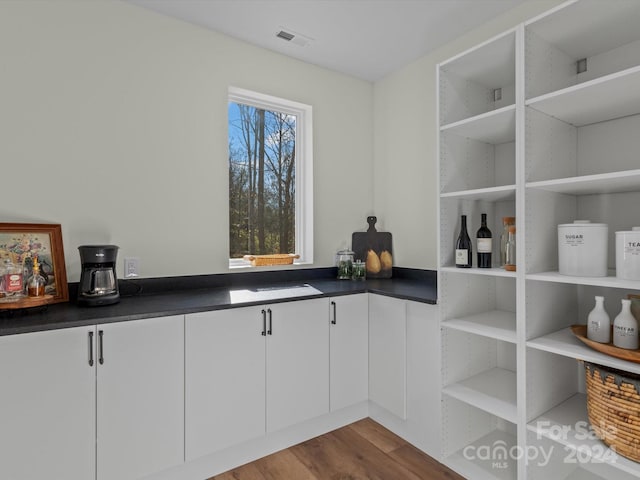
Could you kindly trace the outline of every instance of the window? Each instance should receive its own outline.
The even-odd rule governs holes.
[[[228,116],[229,200],[229,249],[230,267],[246,266],[241,257],[248,254],[272,254],[297,253],[300,257],[297,263],[313,263],[313,228],[312,129],[311,106],[246,90],[230,87],[229,92]]]

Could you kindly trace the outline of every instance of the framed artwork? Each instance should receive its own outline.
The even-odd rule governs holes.
[[[0,223],[0,271],[2,275],[2,284],[0,290],[0,309],[14,309],[68,301],[68,289],[61,228],[60,224]],[[26,294],[27,280],[32,272],[34,263],[36,259],[40,267],[40,273],[45,279],[44,296],[30,297]],[[9,289],[9,267],[13,273],[22,273],[23,294],[18,293],[15,285]]]

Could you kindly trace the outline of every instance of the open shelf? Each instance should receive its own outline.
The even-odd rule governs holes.
[[[525,102],[527,105],[539,111],[577,127],[628,116],[640,113],[640,65],[629,69],[536,97]]]
[[[498,109],[442,126],[441,132],[450,132],[460,136],[491,144],[500,144],[515,141],[515,105],[512,104]]]
[[[516,314],[513,312],[495,310],[448,320],[442,322],[442,327],[454,329],[499,340],[512,343],[516,343]]]
[[[527,341],[528,347],[564,356],[576,359],[583,360],[629,372],[640,374],[640,364],[618,359],[596,351],[587,346],[575,337],[569,328],[565,328],[555,332]]]
[[[526,275],[526,280],[534,280],[550,282],[583,285],[599,286],[604,287],[625,289],[640,290],[640,281],[621,279],[614,276],[600,277],[587,277],[563,275],[556,271],[550,271],[546,272],[536,273]]]
[[[559,193],[577,195],[603,194],[618,193],[640,190],[640,169],[609,173],[581,176],[526,183],[526,187],[531,188]]]
[[[506,185],[502,186],[484,188],[452,192],[442,193],[440,198],[454,198],[468,200],[480,200],[490,202],[502,201],[509,200],[513,201],[515,198],[515,185]]]
[[[500,430],[494,430],[494,431],[473,442],[454,453],[444,458],[444,463],[448,466],[468,479],[512,480],[517,479],[517,462],[511,459],[507,459],[504,463],[501,461],[497,463],[495,459],[482,460],[478,459],[469,459],[469,452],[474,452],[480,447],[490,447],[496,445],[504,445],[507,450],[516,445],[517,441],[515,436]]]
[[[481,275],[501,277],[510,277],[515,278],[517,272],[507,271],[502,268],[498,267],[488,268],[459,268],[452,266],[444,266],[439,269],[443,272],[458,273],[476,275]]]
[[[578,393],[527,424],[527,428],[538,436],[544,437],[561,444],[573,450],[580,450],[582,454],[589,455],[592,462],[605,463],[619,470],[635,475],[640,477],[640,465],[613,452],[600,440],[594,437],[592,430],[587,430],[589,424],[586,406],[586,395]],[[602,478],[597,475],[591,478]],[[581,479],[590,477],[578,477]]]
[[[496,367],[456,383],[443,387],[443,393],[505,420],[517,423],[516,372]]]

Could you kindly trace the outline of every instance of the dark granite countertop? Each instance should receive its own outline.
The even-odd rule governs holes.
[[[420,302],[433,304],[437,302],[436,272],[432,271],[409,269],[394,269],[394,278],[369,280],[362,282],[335,280],[335,268],[299,270],[294,273],[226,274],[222,275],[142,280],[135,284],[142,293],[125,293],[131,289],[126,280],[121,283],[121,301],[114,305],[95,307],[80,307],[73,302],[50,305],[46,307],[17,311],[7,311],[0,313],[0,336],[56,329],[125,321],[222,309],[314,298],[329,297],[367,292]],[[309,284],[320,292],[309,295],[254,301],[235,301],[231,293],[240,289],[276,288],[297,286],[302,284]]]

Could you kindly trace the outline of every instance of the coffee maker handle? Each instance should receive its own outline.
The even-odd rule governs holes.
[[[95,270],[91,272],[90,278],[89,291],[90,293],[94,293],[95,291],[95,282],[96,270]]]

